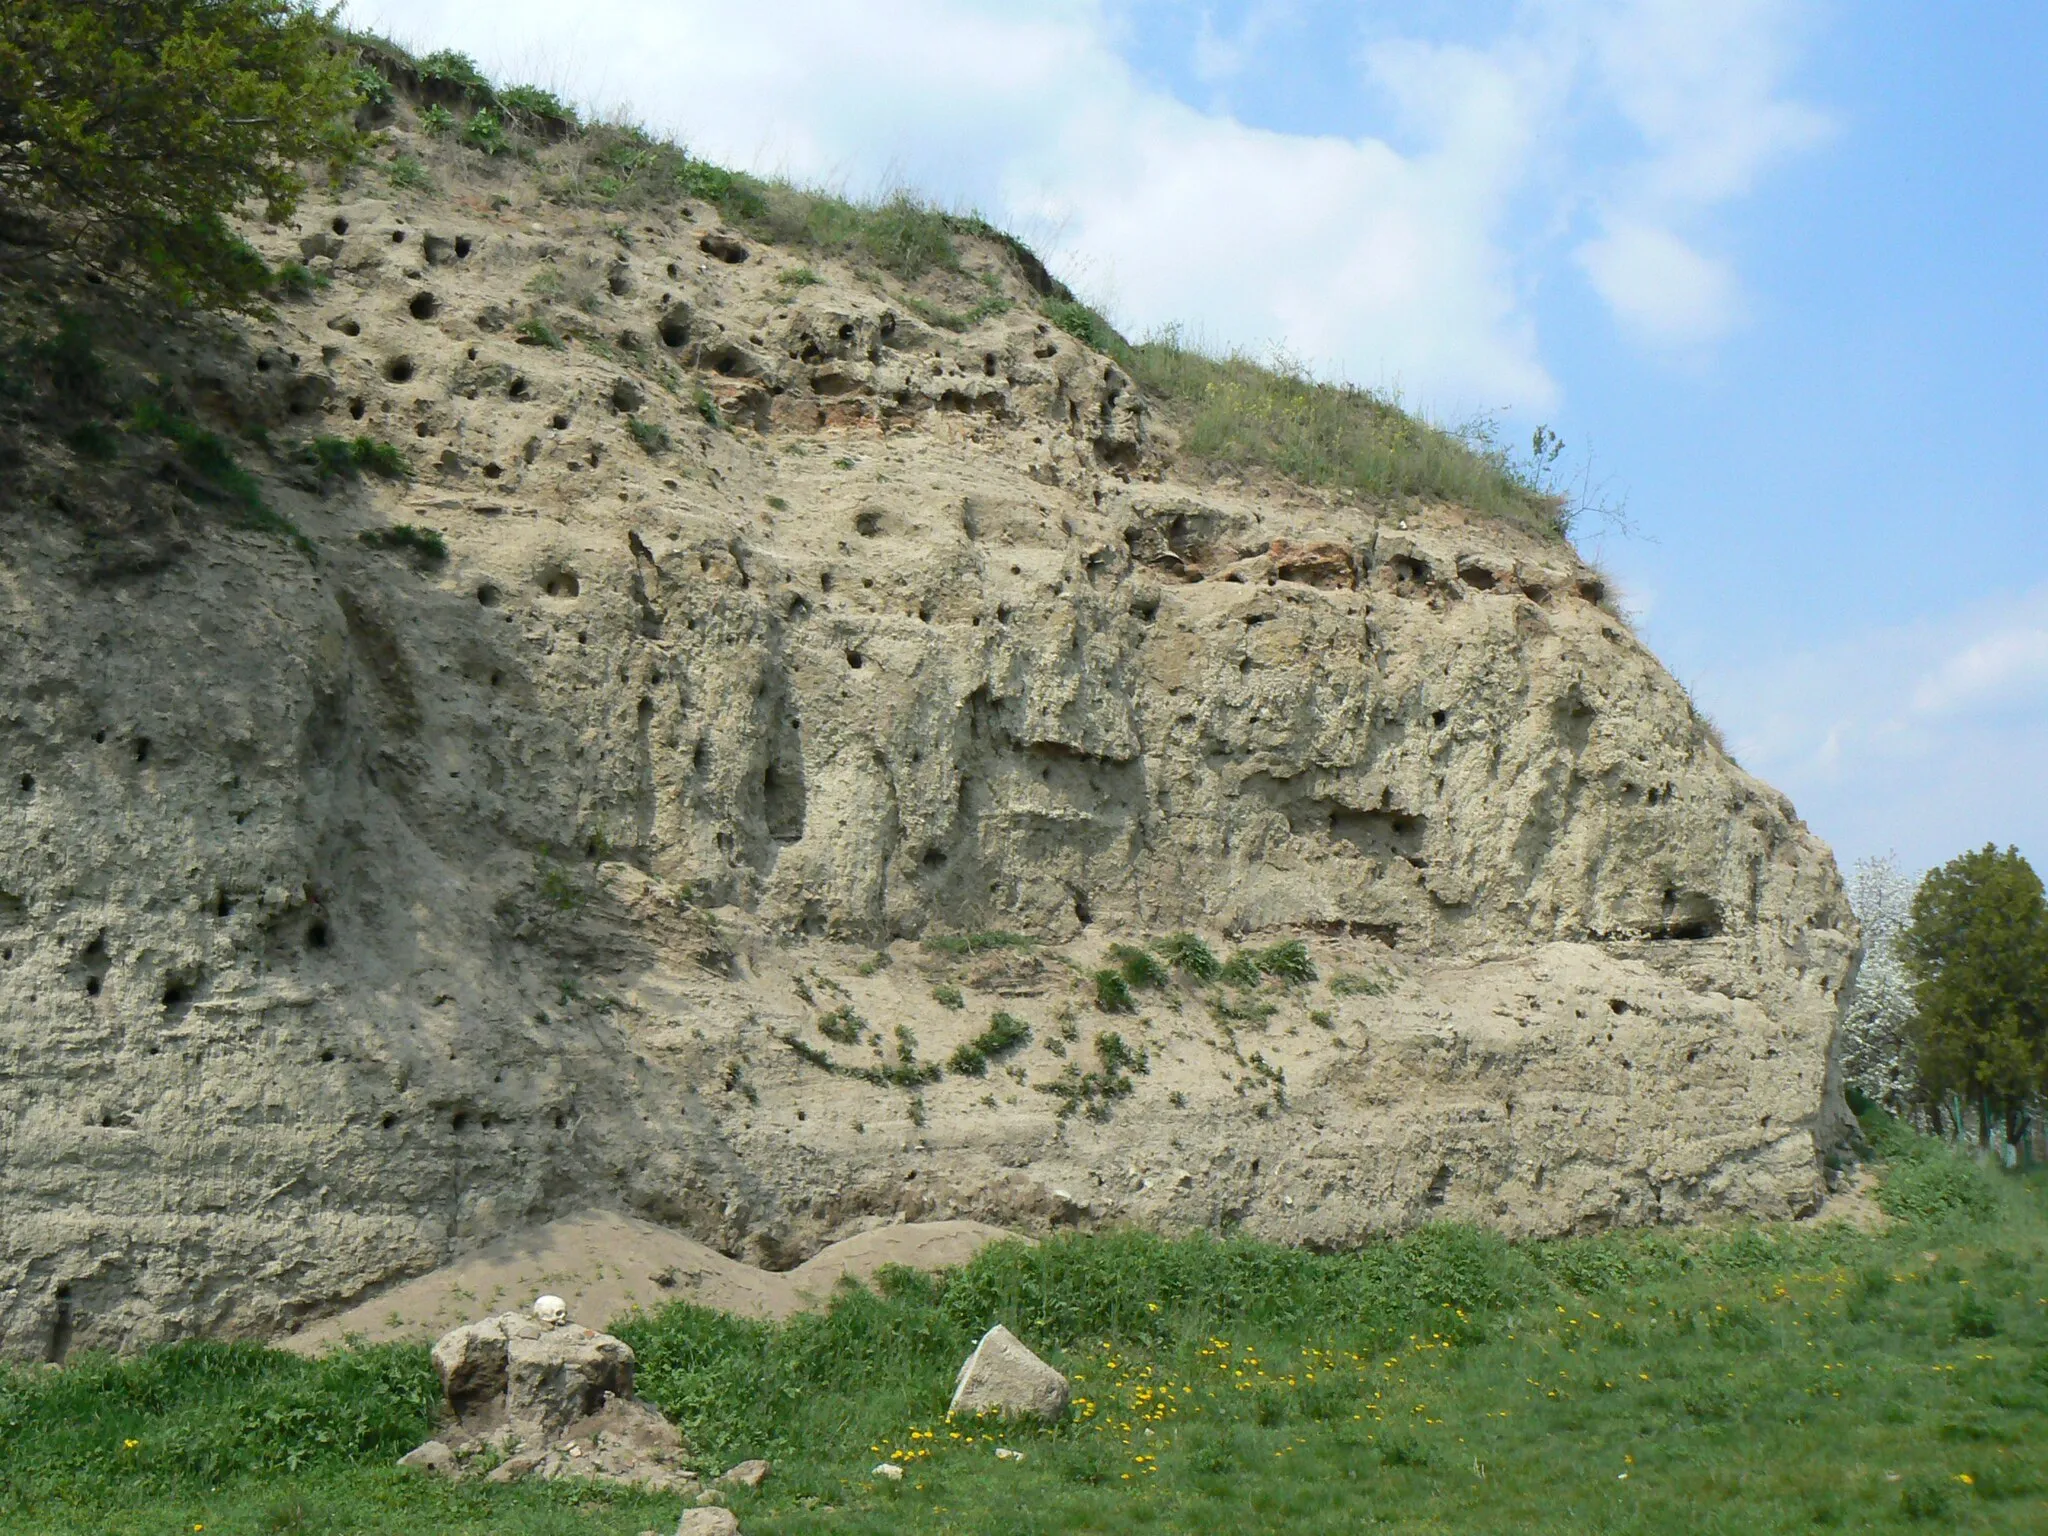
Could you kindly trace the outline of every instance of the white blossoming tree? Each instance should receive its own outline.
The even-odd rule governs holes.
[[[1918,1074],[1909,1026],[1915,1014],[1912,983],[1904,966],[1899,942],[1912,920],[1912,899],[1917,882],[1903,873],[1892,855],[1859,859],[1849,882],[1850,899],[1863,930],[1864,956],[1851,991],[1843,1024],[1843,1063],[1846,1083],[1898,1114],[1911,1116]]]

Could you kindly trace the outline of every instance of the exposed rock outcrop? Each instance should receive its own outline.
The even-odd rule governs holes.
[[[704,209],[616,234],[512,190],[512,208],[357,195],[253,236],[273,256],[305,254],[327,286],[239,333],[141,336],[137,353],[210,419],[274,434],[264,487],[316,555],[50,451],[10,470],[0,530],[0,1352],[34,1358],[197,1333],[272,1334],[398,1283],[498,1234],[590,1206],[619,1208],[778,1267],[882,1220],[966,1216],[1026,1230],[1117,1220],[1335,1244],[1445,1216],[1525,1234],[1810,1208],[1840,1108],[1829,1052],[1855,937],[1832,860],[1779,795],[1738,768],[1568,547],[1442,506],[1386,508],[1185,467],[1122,370],[1039,319],[1007,248],[969,243],[963,283],[1016,301],[958,335],[925,327],[892,292],[821,256],[822,285],[788,286],[784,254],[731,238]],[[1119,944],[1186,928],[1220,949],[1302,939],[1320,982],[1139,992],[1130,1018],[1101,1014],[1092,977]],[[321,483],[282,444],[317,431],[400,444],[419,470],[412,483]],[[541,276],[578,294],[564,350],[523,343],[518,328]],[[947,1070],[1001,1010],[1030,1041]],[[925,943],[983,929],[1030,936],[1036,946]]]
[[[634,1354],[622,1340],[569,1321],[548,1322],[561,1310],[536,1307],[532,1315],[511,1311],[451,1330],[435,1343],[431,1356],[442,1385],[446,1422],[439,1434],[402,1458],[400,1465],[455,1479],[477,1474],[504,1483],[531,1475],[541,1479],[580,1478],[630,1484],[653,1492],[697,1491],[697,1476],[685,1465],[682,1435],[656,1409],[633,1398]]]
[[[1066,1377],[1043,1361],[1002,1324],[990,1327],[960,1369],[947,1414],[975,1417],[990,1415],[1015,1419],[1029,1418],[1052,1424],[1064,1416],[1070,1402],[1070,1387]]]

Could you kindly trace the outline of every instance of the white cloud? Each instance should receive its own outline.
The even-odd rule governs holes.
[[[2007,708],[2017,705],[2048,706],[2048,622],[2038,625],[2024,621],[1978,640],[1950,657],[1914,690],[1913,709],[1934,716],[1968,708]]]
[[[2023,594],[1988,598],[1968,608],[1919,623],[1866,631],[1839,643],[1741,670],[1708,672],[1696,690],[1723,725],[1744,765],[1790,792],[1804,814],[1850,857],[1896,847],[1916,866],[1929,866],[1986,841],[2017,844],[2048,860],[2048,799],[2041,792],[2048,755],[2048,585]]]
[[[1148,45],[1112,0],[1045,0],[1026,8],[984,0],[898,0],[886,7],[808,0],[754,7],[721,0],[354,0],[350,19],[425,47],[461,47],[501,76],[535,78],[584,102],[621,108],[714,159],[867,193],[903,183],[1014,226],[1135,331],[1183,320],[1210,342],[1285,350],[1322,369],[1402,391],[1449,414],[1506,404],[1544,411],[1556,400],[1530,304],[1545,251],[1589,215],[1600,228],[1581,260],[1628,330],[1660,344],[1708,342],[1740,315],[1733,272],[1701,253],[1684,228],[1814,131],[1810,114],[1779,99],[1793,0],[1528,0],[1483,47],[1384,40],[1362,54],[1359,91],[1390,106],[1415,141],[1273,133],[1180,101],[1136,74],[1125,55]],[[1219,30],[1203,12],[1185,18],[1196,77],[1213,82],[1252,71],[1271,36],[1318,24],[1345,50],[1360,18],[1347,7],[1255,0],[1235,27]],[[1619,144],[1582,131],[1592,118],[1626,125]]]
[[[1642,339],[1664,347],[1691,347],[1717,339],[1734,322],[1740,303],[1737,282],[1726,264],[1699,253],[1668,229],[1619,221],[1599,237],[1580,246],[1575,254],[1593,284],[1624,327]]]
[[[1634,190],[1643,199],[1686,205],[1709,204],[1746,193],[1769,163],[1821,143],[1833,130],[1828,117],[1808,106],[1779,96],[1804,8],[1783,0],[1638,0],[1622,5],[1589,5],[1564,0],[1555,9],[1587,26],[1603,88],[1649,149]]]

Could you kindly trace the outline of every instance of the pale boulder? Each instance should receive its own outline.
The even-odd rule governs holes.
[[[506,1383],[506,1326],[519,1320],[518,1315],[507,1313],[458,1327],[442,1335],[433,1346],[431,1357],[442,1386],[444,1398],[458,1420],[466,1424],[480,1417],[488,1417],[503,1400]]]
[[[456,1454],[447,1444],[437,1439],[425,1442],[399,1459],[399,1466],[451,1478],[460,1476],[460,1467]]]
[[[1070,1385],[1063,1375],[1046,1364],[1000,1323],[988,1330],[961,1369],[948,1416],[996,1414],[1006,1418],[1033,1417],[1050,1424],[1065,1415],[1070,1399]]]
[[[542,1436],[553,1436],[570,1423],[599,1411],[608,1395],[626,1398],[632,1396],[635,1361],[632,1349],[617,1338],[574,1323],[544,1329],[530,1323],[507,1332],[505,1414],[514,1425],[537,1426]]]
[[[739,1536],[740,1527],[736,1516],[729,1510],[716,1506],[700,1506],[684,1511],[677,1529],[677,1536]]]

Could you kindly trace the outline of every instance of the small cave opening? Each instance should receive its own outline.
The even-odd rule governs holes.
[[[480,606],[491,608],[498,606],[501,596],[499,589],[491,583],[484,583],[476,589],[476,599]]]
[[[54,1310],[49,1337],[45,1352],[45,1362],[54,1365],[63,1365],[70,1350],[75,1329],[74,1310],[69,1283],[57,1285],[54,1295]]]
[[[384,368],[385,377],[390,381],[396,383],[406,383],[414,377],[415,365],[411,356],[401,354],[388,359]]]
[[[408,305],[409,312],[414,319],[420,321],[431,320],[440,313],[441,303],[437,296],[430,291],[423,290],[413,296]]]
[[[330,927],[324,918],[314,918],[306,932],[306,943],[308,948],[323,951],[329,948],[331,941]]]
[[[333,233],[339,236],[347,234],[350,227],[349,221],[344,215],[336,214],[331,221],[330,226]]]
[[[36,787],[36,781],[34,775],[28,772],[23,772],[18,778],[18,791],[23,794],[32,794]]]

